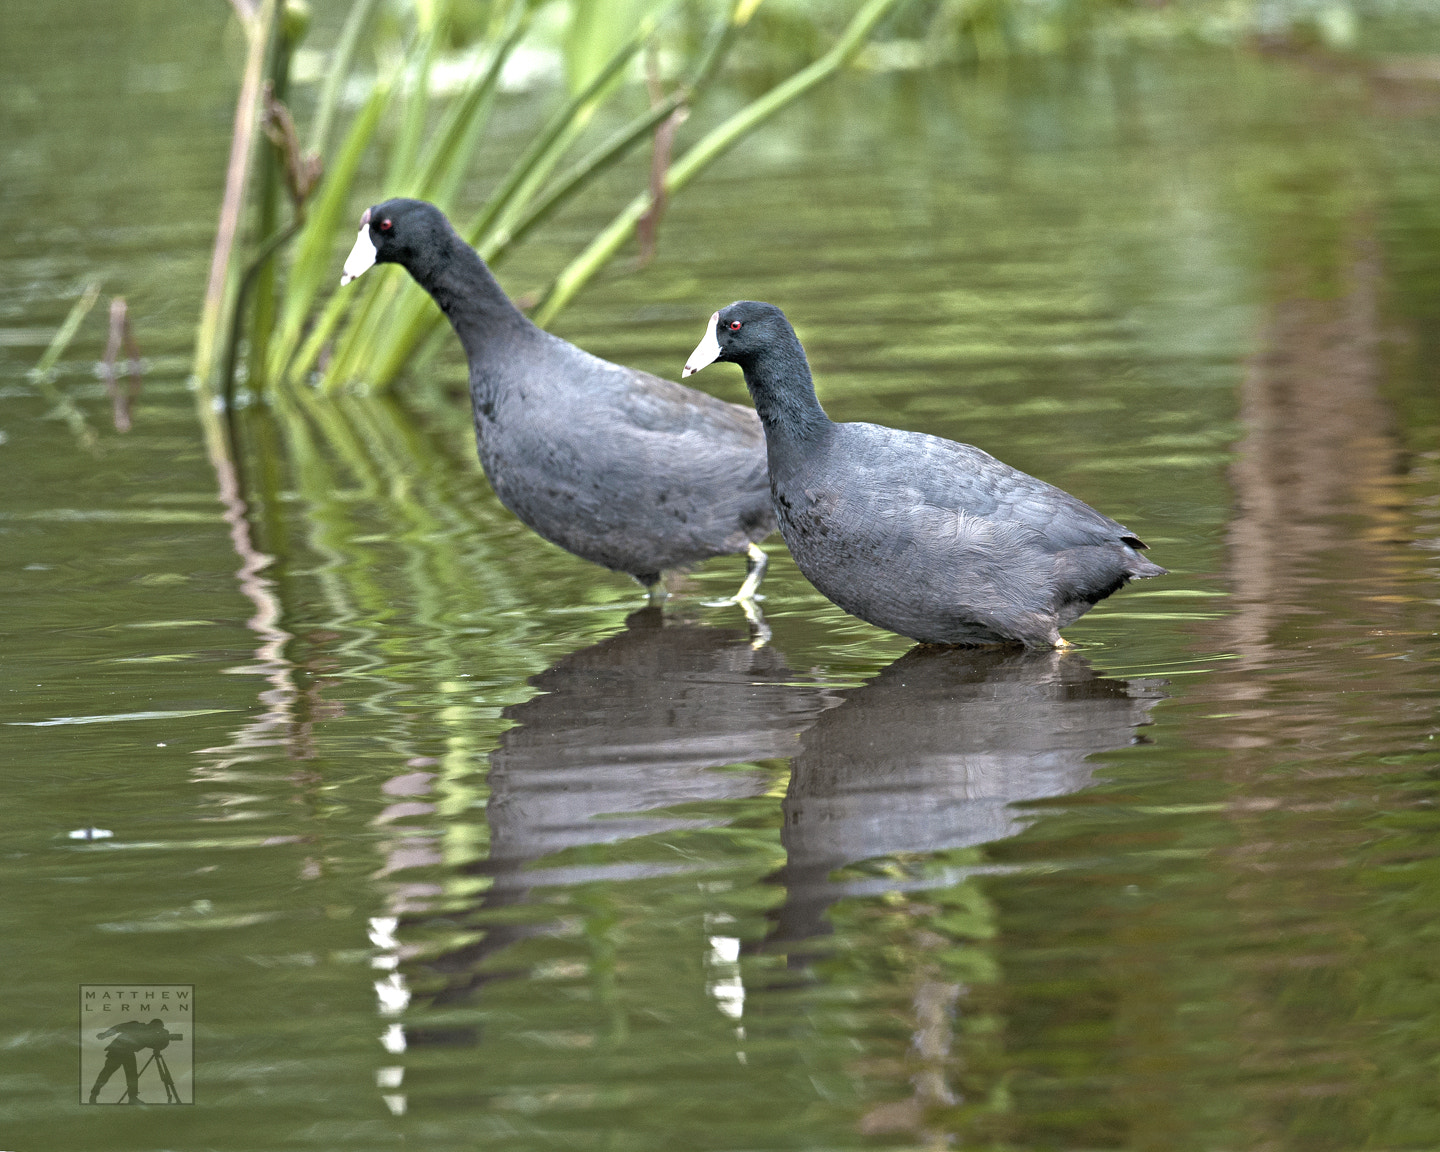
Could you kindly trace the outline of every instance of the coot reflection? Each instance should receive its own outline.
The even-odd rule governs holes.
[[[839,897],[897,888],[894,879],[831,881],[830,873],[848,864],[897,852],[930,852],[980,844],[1017,834],[1026,819],[1013,803],[1072,793],[1091,782],[1089,754],[1130,744],[1161,693],[1158,681],[1127,681],[1099,676],[1079,654],[1054,651],[969,650],[916,647],[824,714],[801,736],[785,801],[782,840],[788,863],[776,878],[788,891],[770,939],[791,942],[828,932],[823,913]]]
[[[664,622],[658,608],[632,613],[625,631],[566,657],[529,681],[543,693],[503,713],[517,725],[505,733],[491,757],[489,802],[490,854],[473,870],[492,876],[479,913],[523,902],[531,888],[654,875],[654,865],[533,866],[544,858],[568,849],[710,824],[706,819],[642,813],[692,802],[743,798],[763,793],[771,778],[760,772],[712,770],[726,765],[794,755],[798,735],[832,699],[789,669],[775,647],[752,648],[747,636],[737,631]],[[462,971],[538,929],[496,924],[473,946],[434,962],[435,970]],[[453,982],[445,998],[453,998],[480,978]]]
[[[602,866],[545,870],[543,877],[517,874],[531,862],[560,850],[706,824],[697,819],[632,815],[688,802],[733,799],[761,794],[770,781],[758,773],[706,771],[724,765],[794,755],[797,735],[824,706],[819,688],[798,686],[781,653],[769,645],[755,650],[738,632],[691,625],[663,625],[658,608],[631,614],[626,631],[566,657],[529,681],[544,693],[503,713],[518,725],[506,733],[491,758],[488,815],[491,845],[488,868],[496,874],[495,886],[565,883],[616,877],[616,869]]]

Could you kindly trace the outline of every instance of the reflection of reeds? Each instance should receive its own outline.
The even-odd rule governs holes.
[[[352,708],[391,720],[375,735],[404,759],[421,744],[436,757],[438,810],[452,818],[483,800],[483,776],[476,775],[477,757],[491,736],[477,714],[494,715],[501,704],[476,706],[464,689],[480,652],[485,673],[520,684],[544,664],[531,639],[513,572],[475,530],[482,499],[466,485],[471,474],[440,458],[401,408],[386,398],[323,399],[306,390],[282,390],[272,410],[252,413],[239,429],[252,463],[241,500],[223,416],[214,412],[206,430],[237,552],[241,589],[256,607],[249,624],[256,636],[256,653],[246,670],[264,675],[263,710],[221,746],[206,750],[201,775],[226,780],[243,764],[279,744],[291,760],[315,757],[314,721]],[[445,821],[437,849],[450,865],[469,859],[484,849],[484,830],[470,821]],[[425,732],[409,732],[394,697],[418,691],[428,698],[454,696],[455,706],[436,710]],[[486,635],[454,642],[461,620],[478,606],[486,608]],[[318,658],[297,649],[319,643],[328,651]],[[405,628],[386,627],[396,617],[406,618]],[[296,595],[300,579],[312,590]]]
[[[28,375],[54,406],[53,413],[63,419],[82,447],[93,453],[99,452],[98,437],[84,414],[69,395],[59,388],[54,379],[54,367],[72,341],[81,323],[93,307],[99,295],[100,285],[98,281],[89,284],[78,298],[38,362]]]
[[[395,691],[388,668],[419,659],[434,692],[472,672],[452,639],[459,621],[478,606],[486,608],[488,659],[519,681],[538,669],[514,566],[493,552],[475,523],[482,517],[477,493],[466,490],[470,475],[439,459],[400,407],[382,398],[344,398],[330,403],[303,389],[279,393],[274,415],[252,422],[251,446],[263,460],[257,474],[271,478],[252,485],[253,518],[266,525],[268,549],[283,556],[308,552],[321,560],[309,573],[320,591],[326,629],[339,633],[347,678],[370,680],[366,707],[385,709],[385,699]],[[391,634],[384,623],[402,613],[418,627],[423,651],[408,650],[415,628]],[[472,724],[462,724],[444,739],[458,738],[468,751],[474,738]]]

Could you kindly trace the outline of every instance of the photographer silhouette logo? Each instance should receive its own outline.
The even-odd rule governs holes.
[[[80,1057],[80,1103],[85,1104],[193,1104],[193,1058],[195,1006],[194,985],[111,985],[80,985],[79,1008]]]

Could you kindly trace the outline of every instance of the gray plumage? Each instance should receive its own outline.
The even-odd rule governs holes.
[[[467,354],[479,459],[500,501],[533,531],[572,553],[653,587],[664,571],[721,555],[744,553],[776,527],[767,486],[763,433],[754,412],[658,377],[602,360],[535,326],[511,303],[480,258],[433,205],[415,200],[390,200],[365,214],[376,262],[401,263],[448,317]]]
[[[834,424],[817,403],[805,354],[784,315],[772,305],[746,301],[721,310],[713,321],[720,359],[740,364],[766,432],[771,486],[780,530],[799,568],[821,593],[860,619],[926,643],[961,645],[1014,643],[1043,648],[1060,644],[1059,630],[1133,578],[1160,575],[1165,571],[1139,554],[1145,545],[1123,526],[1054,486],[1011,468],[978,448],[929,435],[863,423]]]

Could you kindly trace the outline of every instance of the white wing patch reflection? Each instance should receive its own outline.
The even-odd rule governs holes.
[[[714,978],[707,982],[707,991],[715,1000],[720,1011],[737,1023],[734,1030],[737,1040],[744,1041],[745,1029],[739,1022],[744,1016],[745,990],[739,963],[740,941],[737,937],[715,935],[708,938],[710,949],[707,966]],[[736,1056],[739,1063],[746,1064],[746,1055],[743,1049],[737,1047]],[[717,916],[706,919],[717,921],[723,917]]]
[[[401,1014],[410,1003],[411,993],[402,974],[398,972],[392,972],[386,979],[375,981],[374,986],[379,1004],[381,1015],[392,1016]]]
[[[707,990],[715,999],[722,1012],[733,1019],[742,1019],[745,996],[745,989],[740,975],[738,962],[740,942],[737,937],[711,936],[709,940],[711,949],[710,966],[712,971],[728,973],[724,976],[707,984]]]
[[[380,1041],[387,1053],[394,1054],[403,1053],[407,1048],[407,1041],[402,1024],[397,1022],[389,1025],[385,1033],[381,1034]]]
[[[368,923],[368,937],[378,952],[371,959],[372,968],[389,971],[389,976],[374,982],[380,1016],[398,1016],[408,1007],[412,994],[403,974],[398,971],[400,944],[395,935],[398,925],[398,917],[371,917]],[[404,1075],[404,1066],[388,1065],[376,1069],[376,1085],[382,1092],[382,1099],[392,1116],[404,1115],[409,1101],[404,1093],[392,1091],[402,1086]],[[392,1022],[378,1039],[388,1054],[397,1055],[406,1051],[407,1041],[401,1023]]]

